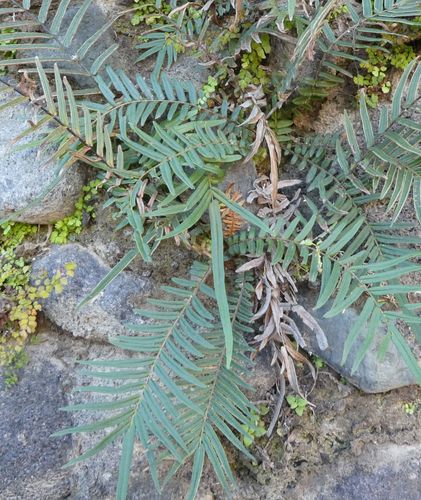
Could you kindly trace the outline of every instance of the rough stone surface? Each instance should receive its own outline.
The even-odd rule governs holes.
[[[46,358],[42,364],[36,364],[29,370],[25,370],[18,385],[10,389],[0,386],[0,499],[21,498],[40,498],[43,491],[46,498],[63,498],[69,495],[70,483],[56,465],[60,463],[64,464],[71,441],[68,437],[60,441],[51,439],[50,434],[60,427],[67,427],[70,423],[69,415],[58,410],[65,402],[65,394],[63,390],[63,379],[61,371]],[[27,489],[25,485],[28,481],[32,484]],[[42,483],[44,490],[37,489]],[[27,496],[21,495],[26,490]]]
[[[57,165],[53,162],[48,162],[51,150],[42,153],[35,148],[13,151],[14,145],[11,141],[28,128],[28,119],[35,123],[41,118],[31,107],[22,104],[6,110],[1,113],[0,129],[0,218],[7,218],[23,222],[45,224],[57,221],[73,212],[75,203],[82,191],[84,177],[82,167],[72,166],[60,182],[44,199],[30,207],[21,214],[14,213],[23,209],[46,191],[56,176]],[[30,135],[20,142],[19,146],[40,138],[39,132]],[[0,102],[0,106],[4,101],[4,97]]]
[[[204,83],[206,83],[209,75],[209,69],[199,64],[199,60],[192,56],[181,55],[173,65],[169,69],[165,71],[170,78],[175,78],[184,81],[193,83],[197,90],[201,89]]]
[[[253,389],[249,391],[246,391],[248,397],[253,400],[264,400],[276,384],[277,380],[275,367],[271,365],[271,356],[269,350],[264,350],[256,354],[254,365],[250,371],[244,374],[247,381],[252,387]]]
[[[314,478],[306,485],[302,498],[309,500],[359,500],[363,499],[378,500],[400,500],[404,498],[408,500],[419,500],[421,488],[421,448],[420,444],[412,445],[397,445],[391,443],[381,447],[373,446],[360,456],[353,462],[340,462],[324,471],[324,474]],[[300,498],[296,492],[291,498]],[[281,497],[269,496],[274,500]]]
[[[140,318],[133,313],[133,307],[150,289],[150,284],[147,280],[135,278],[126,273],[122,273],[114,279],[96,299],[79,310],[77,305],[98,283],[110,270],[99,258],[88,250],[76,244],[53,247],[48,254],[35,261],[33,267],[33,276],[40,276],[46,272],[51,276],[59,269],[63,269],[65,264],[71,262],[76,263],[75,277],[69,278],[69,282],[60,295],[53,294],[43,302],[43,310],[48,318],[65,330],[71,332],[74,336],[92,339],[106,340],[110,336],[127,333],[124,322],[139,322]]]
[[[232,165],[227,165],[227,173],[222,183],[218,186],[221,190],[225,191],[232,182],[234,191],[240,192],[243,198],[246,199],[249,193],[253,188],[253,182],[257,177],[257,173],[255,165],[253,161],[244,162],[240,161]]]
[[[343,477],[341,481],[330,488],[319,496],[320,500],[352,499],[367,498],[375,500],[381,500],[385,498],[392,500],[401,500],[403,492],[407,500],[418,500],[420,496],[421,446],[405,446],[391,445],[368,455],[365,459],[370,458],[370,462],[358,464],[350,474]]]
[[[325,307],[316,310],[312,309],[317,300],[317,295],[316,291],[301,289],[298,301],[312,314],[326,334],[329,346],[325,351],[320,350],[314,335],[301,323],[301,327],[308,346],[308,350],[316,354],[353,384],[362,390],[369,393],[383,392],[416,383],[415,379],[398,353],[395,347],[391,342],[383,359],[378,358],[378,348],[383,336],[378,334],[355,372],[351,373],[352,366],[357,353],[366,336],[366,325],[361,332],[350,353],[344,366],[341,365],[341,361],[344,345],[349,332],[358,317],[358,312],[353,308],[349,308],[343,313],[332,318],[324,318],[323,316],[330,308],[329,301]]]

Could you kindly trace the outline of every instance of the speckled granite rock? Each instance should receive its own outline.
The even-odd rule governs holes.
[[[0,498],[6,500],[22,498],[41,498],[41,493],[43,499],[64,498],[70,494],[70,481],[57,465],[65,463],[71,444],[70,436],[60,441],[49,438],[54,429],[70,426],[71,422],[69,415],[58,410],[65,402],[65,394],[63,390],[63,378],[61,370],[46,359],[41,365],[37,363],[22,372],[20,382],[12,388],[6,388],[0,383]]]
[[[77,337],[84,337],[89,339],[106,340],[111,336],[128,333],[123,323],[141,321],[140,317],[133,313],[133,308],[139,299],[150,290],[151,286],[147,280],[133,277],[127,273],[122,273],[117,277],[90,303],[78,310],[77,305],[98,283],[110,270],[97,256],[81,246],[76,244],[52,247],[49,253],[34,262],[33,269],[33,276],[39,276],[46,272],[51,276],[59,269],[63,269],[65,264],[71,262],[76,263],[75,277],[69,278],[69,282],[60,295],[53,294],[43,301],[43,311],[48,318],[63,329],[70,332]]]
[[[358,317],[358,312],[353,308],[349,308],[342,313],[332,318],[327,319],[322,316],[330,309],[330,303],[316,311],[312,309],[317,300],[318,291],[303,288],[300,292],[299,301],[314,317],[326,334],[329,346],[326,350],[321,351],[314,336],[297,318],[303,332],[309,351],[316,354],[354,385],[368,393],[384,392],[416,383],[415,378],[402,359],[391,341],[389,347],[383,358],[379,359],[377,351],[383,337],[378,334],[356,371],[352,374],[351,369],[358,350],[364,340],[366,331],[362,330],[352,349],[344,366],[340,365],[344,346],[348,334]]]
[[[28,119],[35,123],[43,116],[38,114],[29,106],[25,104],[20,104],[12,108],[8,108],[0,113],[0,218],[8,218],[18,221],[39,224],[47,224],[59,220],[73,212],[75,203],[81,194],[84,181],[83,168],[75,165],[69,168],[61,181],[50,191],[46,197],[27,209],[22,213],[16,213],[29,205],[46,192],[56,177],[57,163],[47,161],[53,152],[50,148],[42,152],[35,148],[14,151],[12,140],[28,128]],[[40,130],[26,137],[23,141],[19,142],[19,146],[41,138]],[[8,96],[2,95],[0,106]]]

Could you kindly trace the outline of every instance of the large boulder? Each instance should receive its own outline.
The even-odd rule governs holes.
[[[57,270],[64,269],[65,263],[72,263],[76,264],[75,274],[69,280],[62,293],[58,295],[54,293],[43,301],[43,311],[48,318],[62,328],[75,336],[104,341],[111,336],[129,333],[124,324],[142,321],[133,311],[134,306],[142,302],[145,294],[151,290],[151,283],[145,279],[136,278],[124,272],[115,278],[92,302],[81,308],[77,307],[80,302],[106,275],[111,270],[97,256],[76,243],[62,246],[53,247],[47,254],[33,262],[33,278],[47,274],[51,277]]]
[[[56,178],[58,165],[55,161],[48,161],[53,152],[51,148],[41,151],[38,147],[16,150],[17,145],[13,144],[13,139],[24,132],[29,126],[28,121],[35,123],[42,117],[31,107],[25,104],[21,104],[8,108],[1,113],[0,128],[0,218],[7,218],[12,220],[37,224],[49,224],[61,219],[73,212],[75,203],[81,194],[84,182],[84,176],[82,168],[74,165],[68,168],[60,182],[48,192],[49,188]],[[19,147],[42,138],[44,129],[28,135],[24,140],[18,143]],[[0,105],[5,103],[5,99],[12,99],[9,95],[0,99]],[[43,198],[36,202],[45,192],[49,193]]]
[[[363,326],[357,339],[352,348],[345,364],[340,364],[346,339],[359,314],[357,310],[351,307],[347,309],[342,313],[332,318],[324,318],[324,314],[331,308],[331,301],[321,308],[316,310],[312,309],[317,301],[318,293],[314,290],[300,288],[299,301],[317,321],[325,333],[329,345],[326,350],[321,350],[312,332],[297,317],[296,320],[300,327],[307,344],[306,349],[318,356],[355,386],[368,393],[376,393],[383,392],[409,385],[416,384],[415,378],[397,351],[393,343],[391,341],[384,356],[380,359],[378,352],[380,344],[384,337],[379,331],[362,361],[354,373],[352,373],[352,367],[358,351],[368,334],[367,325]]]

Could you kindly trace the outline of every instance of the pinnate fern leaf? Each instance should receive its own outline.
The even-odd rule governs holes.
[[[380,112],[380,119],[377,129],[370,119],[364,97],[360,97],[360,113],[364,142],[364,154],[361,158],[360,146],[357,141],[355,130],[349,118],[345,114],[345,125],[347,132],[347,138],[351,154],[350,161],[344,160],[347,169],[352,170],[356,164],[366,170],[372,177],[372,185],[375,191],[381,186],[380,199],[389,199],[386,213],[393,210],[394,214],[392,221],[396,221],[411,193],[419,217],[419,196],[418,192],[421,179],[421,154],[420,141],[421,137],[420,128],[415,118],[419,106],[419,87],[421,80],[421,64],[414,59],[407,67],[403,73],[394,93],[391,108],[384,107]],[[342,154],[337,150],[338,157]]]
[[[14,30],[9,33],[0,34],[0,40],[7,40],[13,44],[13,48],[21,57],[14,59],[0,59],[0,65],[5,67],[18,65],[25,68],[28,73],[37,72],[36,59],[37,57],[47,73],[53,73],[53,65],[57,64],[62,74],[91,77],[93,82],[95,77],[118,46],[114,44],[99,54],[90,67],[85,64],[85,58],[89,50],[111,26],[112,22],[106,24],[84,41],[81,47],[76,47],[76,54],[71,46],[76,34],[81,27],[81,23],[89,14],[93,0],[85,0],[77,9],[71,20],[69,20],[69,13],[73,5],[69,0],[62,0],[57,4],[47,0],[43,0],[41,4],[33,5],[28,1],[8,0],[3,4],[10,5],[1,9],[1,14],[18,15],[19,21],[1,23],[3,28],[10,26]],[[28,49],[31,50],[30,56],[26,56]]]
[[[242,274],[235,279],[229,301],[229,314],[234,336],[231,370],[227,370],[224,332],[214,305],[215,293],[206,283],[211,274],[211,265],[196,263],[192,266],[190,279],[173,279],[175,285],[164,287],[164,291],[171,296],[171,300],[150,300],[155,309],[137,311],[144,322],[148,319],[153,321],[130,325],[134,335],[109,339],[118,348],[132,353],[131,357],[114,361],[104,360],[88,361],[81,363],[89,368],[84,374],[104,381],[99,385],[82,386],[79,391],[103,394],[106,399],[92,403],[83,403],[68,407],[66,411],[96,411],[107,412],[107,416],[92,423],[59,431],[56,435],[60,436],[68,433],[93,432],[110,429],[98,444],[79,457],[72,460],[71,464],[91,456],[116,439],[122,439],[123,443],[117,497],[123,499],[127,495],[131,459],[135,440],[139,440],[146,452],[152,476],[159,489],[159,465],[164,459],[173,463],[168,473],[167,480],[186,462],[193,460],[193,479],[188,498],[195,498],[206,457],[210,461],[221,484],[228,490],[234,481],[227,458],[219,437],[220,432],[245,454],[251,458],[240,437],[247,435],[243,424],[250,425],[253,407],[241,390],[248,386],[238,377],[249,360],[244,354],[249,350],[242,336],[250,330],[252,285],[250,276]],[[113,385],[102,385],[111,381]]]

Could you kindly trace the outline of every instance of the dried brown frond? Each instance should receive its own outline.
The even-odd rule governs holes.
[[[281,213],[285,221],[288,221],[294,213],[300,203],[300,190],[297,190],[291,199],[279,191],[286,188],[298,185],[302,181],[295,179],[278,181],[276,193],[276,206],[272,205],[272,198],[274,190],[272,182],[267,176],[263,175],[255,180],[253,184],[254,188],[249,194],[247,198],[247,203],[256,203],[260,208],[257,214],[260,218],[266,219],[272,222],[275,222],[277,215]]]
[[[290,313],[299,311],[301,317],[303,308],[297,302],[297,288],[293,279],[279,264],[272,264],[270,256],[265,255],[247,262],[236,271],[239,272],[254,269],[258,277],[258,282],[256,288],[256,296],[260,305],[253,318],[254,321],[261,319],[262,323],[259,334],[255,336],[254,340],[258,345],[258,351],[270,346],[273,354],[272,365],[279,365],[279,372],[281,377],[285,376],[293,390],[302,397],[305,398],[299,384],[296,373],[294,361],[306,364],[315,379],[315,371],[308,359],[297,349],[305,347],[306,343],[300,331]],[[313,318],[313,322],[306,321],[309,327],[320,328]],[[293,338],[295,344],[289,339]]]
[[[269,153],[270,163],[270,178],[272,187],[271,200],[274,209],[277,205],[277,197],[278,169],[281,159],[281,148],[278,140],[275,134],[270,127],[265,112],[261,110],[267,104],[265,95],[261,86],[257,87],[253,87],[245,96],[245,100],[241,106],[246,109],[251,108],[250,114],[246,120],[241,125],[252,124],[256,124],[256,136],[250,153],[245,161],[252,159],[257,153],[262,144],[265,142]]]
[[[224,236],[227,237],[231,236],[239,231],[244,225],[244,221],[238,214],[227,207],[223,207],[221,210],[221,216],[223,224],[224,230]],[[230,183],[227,188],[225,193],[227,197],[241,206],[243,205],[245,201],[242,197],[241,193],[234,191],[234,184]]]
[[[305,347],[306,343],[294,319],[294,315],[299,317],[304,324],[315,334],[321,349],[325,349],[327,345],[325,334],[311,314],[302,306],[298,303],[297,296],[298,290],[294,280],[287,270],[282,268],[279,263],[273,264],[271,255],[265,254],[249,261],[238,268],[236,272],[242,272],[254,270],[257,276],[257,284],[255,288],[255,292],[258,303],[258,309],[253,317],[253,321],[261,320],[262,322],[259,332],[254,338],[258,351],[270,347],[272,354],[272,364],[278,368],[278,400],[271,424],[268,431],[268,437],[272,433],[279,415],[285,392],[285,383],[287,379],[290,386],[295,393],[306,399],[298,380],[296,369],[296,363],[307,365],[315,382],[317,373],[312,364],[299,349]],[[253,199],[261,197],[261,204],[267,204],[270,196],[271,187],[266,178],[257,183]],[[289,185],[294,185],[298,181],[289,181]],[[289,204],[285,204],[286,209]]]

